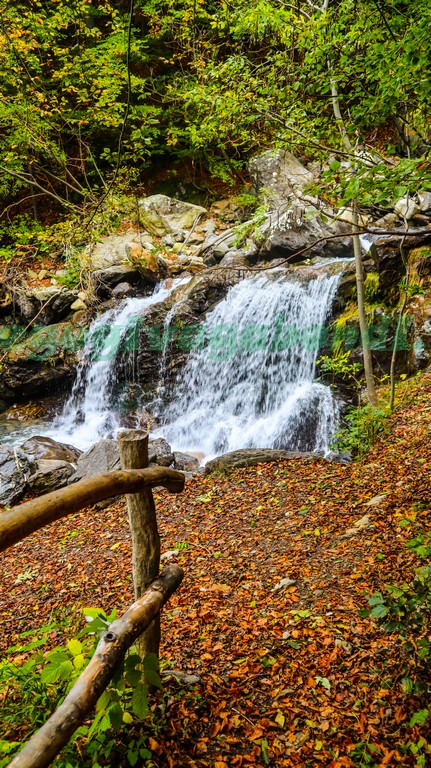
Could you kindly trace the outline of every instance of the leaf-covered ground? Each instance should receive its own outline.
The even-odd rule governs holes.
[[[192,479],[182,495],[156,494],[163,551],[178,549],[175,559],[185,568],[185,580],[164,611],[162,657],[175,669],[198,676],[201,681],[187,690],[170,681],[163,701],[165,712],[149,743],[160,768],[254,766],[287,766],[416,765],[413,754],[402,754],[401,745],[431,738],[426,726],[409,726],[411,715],[425,703],[404,694],[401,683],[410,662],[396,636],[388,635],[357,613],[370,595],[385,585],[410,578],[414,563],[403,542],[430,525],[431,487],[431,375],[425,375],[414,396],[410,395],[396,416],[392,430],[361,462],[344,467],[319,460],[294,460]],[[3,649],[15,642],[20,631],[46,623],[59,608],[89,605],[122,610],[131,602],[130,543],[124,502],[102,510],[89,510],[38,532],[2,555],[0,611]]]

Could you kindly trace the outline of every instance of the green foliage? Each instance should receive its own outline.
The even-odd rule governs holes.
[[[388,407],[378,407],[368,404],[359,408],[349,407],[343,417],[344,426],[336,435],[333,445],[334,449],[340,452],[348,451],[358,458],[365,454],[376,442],[381,435],[384,434],[388,427],[388,418],[390,414]]]
[[[100,609],[86,608],[84,612],[88,625],[64,646],[44,651],[57,629],[54,623],[44,626],[37,634],[26,632],[21,635],[25,642],[9,649],[0,663],[0,695],[3,694],[2,713],[3,733],[2,754],[9,756],[0,761],[0,768],[6,766],[12,756],[29,736],[39,728],[62,701],[91,658],[99,640],[116,616],[115,610],[108,616]],[[162,689],[157,657],[150,653],[143,660],[132,648],[97,703],[95,716],[91,725],[82,725],[76,732],[56,763],[64,768],[94,766],[122,758],[131,766],[142,764],[142,760],[152,758],[144,736],[136,736],[129,730],[138,721],[148,718],[151,714],[148,696],[148,685]]]
[[[431,170],[421,154],[430,142],[429,108],[431,85],[424,73],[430,71],[429,31],[431,12],[428,0],[413,0],[408,4],[340,0],[323,10],[305,0],[287,5],[274,0],[237,0],[233,3],[148,0],[137,0],[129,28],[128,5],[110,0],[92,4],[84,0],[6,1],[0,13],[0,67],[3,74],[0,104],[0,200],[9,206],[21,203],[33,212],[48,201],[65,210],[87,210],[98,200],[112,174],[124,185],[137,182],[141,169],[162,154],[204,163],[211,173],[227,180],[239,173],[250,153],[263,146],[282,146],[318,159],[327,159],[326,145],[340,149],[342,142],[331,104],[331,85],[335,85],[350,141],[359,149],[353,167],[334,160],[326,173],[327,196],[385,207],[402,194],[431,186]],[[386,163],[385,154],[400,153],[401,161]],[[380,154],[368,149],[373,144]]]
[[[431,536],[422,534],[407,542],[407,547],[427,563],[414,569],[413,579],[407,583],[386,586],[383,592],[376,592],[368,601],[370,608],[360,611],[361,615],[373,618],[385,631],[398,635],[404,651],[401,670],[406,672],[401,682],[405,694],[419,696],[427,693],[431,662],[431,645],[429,635],[429,628],[431,617],[431,567],[429,563],[431,552]],[[410,753],[415,756],[417,768],[424,768],[428,763],[431,752],[430,746],[422,738],[417,741],[410,740],[403,748],[406,755]],[[410,718],[409,727],[423,726],[429,721],[430,709],[426,707],[415,712]]]
[[[362,381],[359,377],[362,367],[360,363],[355,363],[350,361],[351,351],[349,350],[344,352],[340,349],[335,349],[332,356],[321,356],[316,362],[320,372],[331,376],[333,381],[338,379],[349,385],[353,385],[359,390],[362,385]]]

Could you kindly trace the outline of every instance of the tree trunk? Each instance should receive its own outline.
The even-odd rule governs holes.
[[[105,689],[123,660],[127,651],[142,632],[159,614],[160,610],[182,581],[183,571],[178,565],[172,565],[166,567],[158,579],[151,584],[140,600],[136,602],[120,617],[111,624],[100,641],[90,662],[62,703],[49,719],[10,762],[8,768],[47,768],[78,727],[92,711],[98,699]]]
[[[377,406],[377,397],[375,388],[371,354],[369,336],[365,310],[364,281],[362,255],[360,242],[358,234],[353,234],[353,241],[355,260],[358,313],[365,375],[367,394],[368,399],[371,405]],[[356,230],[358,226],[358,213],[356,201],[353,202],[353,222]]]
[[[154,501],[151,490],[143,489],[138,493],[130,494],[126,496],[132,541],[132,566],[135,598],[139,599],[148,586],[158,575],[160,564],[160,542]],[[120,451],[121,464],[123,469],[140,469],[148,466],[148,433],[141,430],[128,430],[120,433],[118,440]],[[138,641],[138,651],[143,659],[147,653],[155,653],[158,657],[160,641],[160,617],[158,616]]]

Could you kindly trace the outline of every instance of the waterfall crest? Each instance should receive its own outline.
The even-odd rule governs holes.
[[[172,399],[165,412],[161,433],[178,450],[203,452],[207,458],[240,448],[263,447],[327,452],[338,421],[338,409],[329,387],[314,382],[316,360],[326,319],[330,310],[340,275],[324,276],[306,283],[290,282],[280,271],[248,278],[231,288],[226,296],[207,317],[202,330],[203,343],[191,353],[185,369],[180,374]]]
[[[136,356],[138,342],[137,325],[139,320],[149,307],[164,300],[183,281],[176,280],[167,288],[160,284],[155,289],[152,295],[142,298],[130,298],[96,318],[89,328],[81,359],[71,394],[65,404],[61,414],[53,425],[52,435],[57,440],[71,441],[78,447],[85,449],[102,438],[115,435],[120,427],[119,414],[125,394],[120,391],[121,379],[127,378],[128,384],[137,381]]]

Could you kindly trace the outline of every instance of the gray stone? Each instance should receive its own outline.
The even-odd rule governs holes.
[[[37,317],[37,323],[40,325],[45,324],[58,323],[68,314],[78,294],[63,287],[51,286],[35,289],[26,288],[28,289],[19,288],[15,290],[13,296],[15,304],[19,314],[27,323]]]
[[[23,497],[26,491],[28,479],[32,475],[36,468],[36,463],[33,457],[27,455],[20,449],[10,449],[0,445],[0,505],[7,506],[13,505]]]
[[[175,469],[182,471],[189,472],[195,472],[199,470],[200,463],[198,458],[194,456],[186,454],[179,452],[174,452],[174,465]]]
[[[368,501],[368,502],[364,505],[373,507],[374,506],[378,506],[386,499],[387,495],[388,494],[381,494],[374,497]],[[354,524],[357,525],[357,523]]]
[[[177,557],[180,551],[181,550],[175,549],[171,550],[169,550],[161,554],[160,559],[163,562],[168,562]]]
[[[226,254],[222,259],[219,264],[220,267],[247,268],[247,270],[250,266],[250,262],[248,259],[248,255],[242,250],[229,250]]]
[[[296,579],[292,579],[287,577],[282,579],[276,584],[272,590],[273,592],[277,592],[287,588],[296,584]]]
[[[401,198],[395,203],[394,207],[394,211],[402,218],[408,220],[412,219],[416,214],[420,212],[420,208],[412,198],[406,196]]]
[[[96,286],[96,291],[99,293],[108,293],[119,284],[123,283],[127,283],[133,286],[139,285],[142,281],[142,277],[137,269],[131,266],[119,264],[108,268],[94,271],[93,276]]]
[[[81,479],[103,473],[120,468],[120,458],[118,445],[116,440],[104,439],[92,446],[84,453],[78,459],[76,472],[68,479],[69,484],[76,482]]]
[[[172,452],[171,446],[162,437],[149,441],[148,453],[149,457],[149,462],[160,466],[169,467],[174,461],[174,455]]]
[[[421,212],[424,213],[431,211],[431,192],[427,191],[423,191],[418,194],[418,202]]]
[[[175,235],[182,230],[191,230],[195,223],[207,213],[206,208],[162,195],[153,195],[139,201],[139,209],[141,220],[146,229],[152,234],[159,237],[163,237],[167,235]]]
[[[136,296],[136,290],[133,286],[126,282],[122,282],[115,287],[112,291],[112,296],[117,299],[121,299]]]
[[[304,453],[272,449],[253,449],[242,449],[224,454],[208,462],[205,466],[205,473],[209,473],[219,470],[224,470],[230,468],[238,468],[252,466],[261,463],[268,463],[285,460],[285,459],[300,458],[308,460],[320,458],[313,454],[304,452]]]
[[[251,159],[249,163],[249,172],[258,195],[264,194],[269,201],[285,201],[289,199],[313,181],[313,174],[306,168],[299,161],[293,154],[284,150],[273,151],[269,150],[258,156]]]
[[[84,301],[80,298],[77,298],[73,303],[70,308],[71,310],[76,311],[86,310],[88,308]]]
[[[44,436],[34,436],[21,445],[20,448],[23,452],[34,457],[38,461],[41,459],[55,461],[66,462],[74,464],[78,461],[82,451],[69,444],[64,444],[56,441],[51,438]]]
[[[67,461],[44,459],[40,459],[37,463],[37,470],[28,478],[28,490],[37,495],[41,495],[52,491],[67,485],[69,477],[75,472],[75,466]]]
[[[111,235],[95,245],[86,256],[90,264],[91,269],[96,270],[104,270],[113,266],[120,265],[127,260],[126,246],[135,237],[140,237],[135,231],[129,231],[128,233],[120,235]]]
[[[321,215],[314,210],[308,210],[298,206],[282,205],[277,209],[272,211],[267,218],[266,222],[260,229],[260,234],[257,240],[260,250],[260,254],[269,258],[289,258],[291,262],[300,261],[317,256],[335,258],[341,257],[350,258],[353,254],[353,245],[349,225],[335,220],[323,219]],[[328,239],[335,235],[341,235],[333,239]]]

